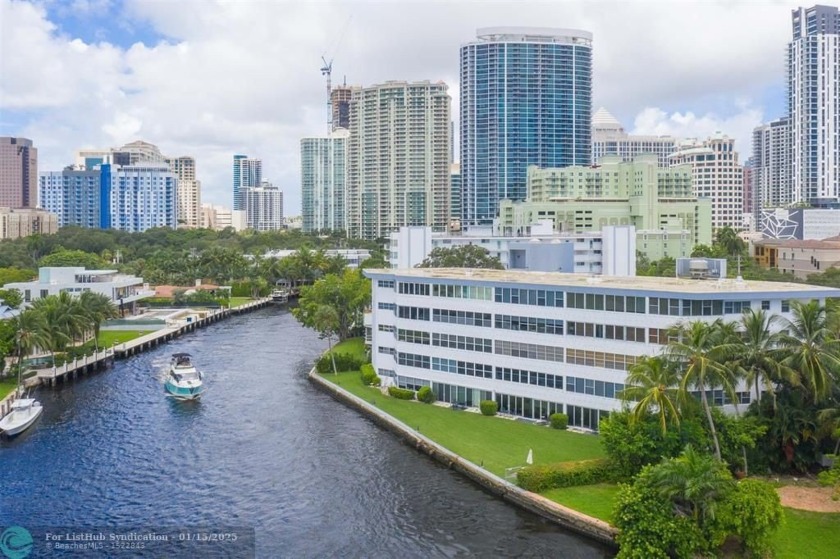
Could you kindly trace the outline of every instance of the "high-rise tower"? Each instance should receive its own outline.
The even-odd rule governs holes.
[[[499,199],[522,200],[526,198],[527,166],[554,167],[589,164],[591,159],[592,69],[592,34],[586,31],[522,27],[478,28],[476,41],[462,46],[460,52],[460,156],[462,184],[462,225],[490,224],[497,215]]]
[[[245,155],[233,155],[233,186],[234,210],[245,210],[244,203],[241,191],[245,188],[258,187],[262,184],[262,163],[260,159],[255,159],[249,158]]]
[[[388,81],[384,84],[354,90],[350,108],[350,136],[348,142],[346,225],[349,237],[373,240],[387,235],[405,225],[428,225],[437,230],[446,230],[449,222],[450,170],[450,97],[445,83]]]
[[[788,106],[792,145],[792,180],[793,196],[796,201],[806,201],[814,205],[837,204],[840,200],[840,11],[837,7],[816,5],[810,8],[800,8],[792,11],[792,39],[787,49]]]
[[[301,183],[302,205],[302,228],[304,232],[318,232],[323,230],[338,231],[345,231],[345,201],[347,157],[347,146],[349,131],[342,128],[325,137],[309,137],[301,139]]]
[[[0,137],[0,206],[15,208],[30,207],[35,207],[37,203],[38,173],[37,158],[37,150],[30,139],[11,137]]]

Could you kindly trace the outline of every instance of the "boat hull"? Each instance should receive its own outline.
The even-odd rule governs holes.
[[[43,411],[42,407],[39,405],[31,407],[31,410],[25,413],[19,412],[12,412],[5,417],[0,422],[0,429],[5,435],[10,437],[18,435],[30,427],[36,421]]]
[[[165,384],[165,389],[168,394],[169,395],[179,400],[187,401],[192,400],[198,400],[204,392],[204,384],[190,387],[179,386],[168,380]]]

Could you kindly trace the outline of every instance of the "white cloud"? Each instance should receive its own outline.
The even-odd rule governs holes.
[[[165,154],[195,156],[206,200],[230,205],[231,155],[239,152],[264,159],[264,174],[285,191],[287,213],[299,213],[299,138],[325,132],[325,83],[320,71],[322,54],[334,59],[333,81],[367,85],[393,79],[447,81],[453,100],[453,119],[458,119],[458,46],[475,38],[475,28],[504,25],[529,25],[587,29],[594,33],[594,77],[595,107],[602,105],[627,123],[636,117],[636,130],[667,130],[683,136],[703,136],[718,129],[737,138],[743,155],[748,132],[765,116],[757,101],[764,90],[783,81],[783,52],[789,33],[790,3],[590,2],[294,2],[129,1],[110,23],[116,29],[134,30],[149,25],[167,40],[121,48],[96,40],[68,36],[47,18],[44,8],[19,0],[0,0],[0,105],[26,124],[3,133],[31,137],[39,147],[42,170],[58,169],[72,160],[76,148],[106,147],[141,138],[157,144]],[[79,2],[94,17],[108,6],[107,0]]]

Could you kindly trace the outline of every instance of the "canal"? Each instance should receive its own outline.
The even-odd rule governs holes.
[[[327,345],[312,332],[301,328],[287,311],[271,308],[228,319],[127,360],[116,362],[112,369],[36,394],[46,408],[36,427],[17,439],[0,443],[0,529],[13,525],[28,527],[37,541],[50,529],[103,532],[106,527],[147,531],[155,527],[201,527],[226,533],[253,530],[257,557],[545,557],[584,558],[613,556],[609,550],[502,502],[408,446],[310,385],[305,376],[315,356]],[[180,403],[163,396],[162,375],[172,352],[189,351],[206,374],[208,392],[200,403]],[[73,553],[73,557],[189,556],[197,552],[177,552],[175,547],[148,551]],[[245,557],[244,548],[207,545],[203,557]]]

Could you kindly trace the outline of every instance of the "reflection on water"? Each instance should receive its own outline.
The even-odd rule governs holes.
[[[416,451],[314,388],[305,377],[313,359],[326,345],[311,331],[303,330],[287,312],[273,308],[221,322],[125,361],[118,361],[112,369],[54,389],[41,389],[37,395],[46,407],[37,427],[16,439],[1,442],[0,527],[12,524],[50,526],[254,526],[258,557],[610,557],[612,552],[501,502]],[[208,391],[199,402],[181,402],[165,396],[161,380],[172,352],[190,352],[205,375]]]

